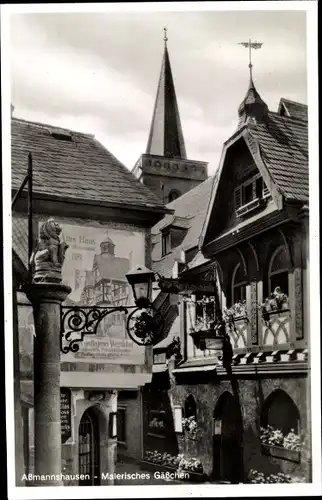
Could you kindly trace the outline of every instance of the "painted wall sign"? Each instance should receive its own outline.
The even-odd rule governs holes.
[[[60,393],[60,405],[61,427],[61,433],[62,443],[64,443],[72,436],[71,421],[71,390],[67,388],[61,388]]]
[[[61,237],[69,246],[66,252],[62,273],[64,283],[70,286],[72,290],[67,299],[65,305],[91,306],[96,305],[113,307],[123,305],[134,305],[132,293],[125,276],[136,264],[145,265],[145,233],[128,229],[116,229],[107,225],[86,225],[66,224],[57,218],[57,222],[61,225],[62,229]],[[98,326],[96,335],[86,335],[80,345],[79,352],[64,354],[60,357],[62,362],[104,363],[108,364],[137,365],[143,365],[145,361],[145,348],[137,345],[128,337],[126,330],[126,315],[118,311],[105,317]],[[79,338],[79,334],[73,333],[71,338]]]

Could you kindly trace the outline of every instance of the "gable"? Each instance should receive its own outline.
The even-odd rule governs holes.
[[[220,236],[251,223],[270,212],[281,208],[281,197],[265,165],[261,160],[258,145],[245,127],[242,132],[226,143],[224,147],[218,173],[219,177],[217,188],[213,191],[203,228],[200,243],[201,248]]]

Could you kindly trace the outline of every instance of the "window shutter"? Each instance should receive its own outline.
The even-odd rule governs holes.
[[[269,191],[269,190],[266,185],[264,181],[263,183],[263,197],[268,196],[270,194]]]
[[[235,189],[234,195],[235,203],[235,210],[237,210],[241,207],[242,203],[242,189],[240,185],[239,187]]]

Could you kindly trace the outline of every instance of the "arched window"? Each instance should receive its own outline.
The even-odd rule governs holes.
[[[282,293],[288,295],[288,257],[285,246],[283,245],[275,250],[272,256],[269,264],[268,273],[268,291],[270,295],[274,291],[276,287],[280,287]]]
[[[294,402],[288,394],[281,389],[277,389],[269,395],[263,405],[261,417],[261,426],[265,428],[271,426],[276,429],[280,429],[284,435],[288,434],[293,429],[298,435],[300,432],[300,417],[298,409]]]
[[[232,300],[232,305],[240,301],[242,301],[246,300],[246,286],[247,282],[242,267],[240,263],[238,263],[233,272],[232,279],[232,292],[231,296]]]
[[[195,417],[196,420],[197,413],[196,408],[196,403],[194,397],[191,395],[190,395],[186,398],[184,408],[184,418]]]
[[[181,196],[181,192],[177,190],[171,190],[168,196],[168,201],[169,203],[173,201]]]

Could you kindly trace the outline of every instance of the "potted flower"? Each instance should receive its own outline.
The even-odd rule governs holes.
[[[173,456],[166,452],[162,453],[156,450],[147,450],[144,455],[144,459],[141,463],[142,468],[154,471],[157,469],[159,471],[169,471],[169,470],[173,471],[177,469],[179,462],[178,456]]]
[[[298,463],[300,462],[300,454],[302,445],[300,436],[295,433],[293,428],[288,434],[284,435],[282,431],[278,429],[276,429],[269,425],[265,428],[261,427],[260,440],[262,444],[264,454]]]
[[[149,428],[159,429],[163,429],[164,427],[164,422],[162,420],[158,420],[155,416],[149,423]]]
[[[229,308],[224,308],[223,313],[223,318],[226,323],[230,329],[234,328],[235,319],[236,320],[240,318],[246,318],[248,321],[247,314],[247,309],[246,302],[244,299],[243,301],[239,301],[237,302]]]
[[[194,439],[197,437],[198,429],[199,431],[198,426],[194,415],[189,417],[185,418],[182,419],[182,425],[185,432],[187,432],[189,437]]]
[[[289,483],[293,482],[291,476],[288,475],[284,473],[280,472],[266,476],[261,472],[258,471],[252,468],[249,472],[248,477],[248,481],[253,484],[261,484],[284,483]]]
[[[259,307],[261,311],[263,319],[267,322],[269,318],[269,313],[273,312],[277,312],[289,309],[289,300],[287,295],[281,291],[281,287],[276,287],[272,293],[271,293],[270,297],[265,299],[264,301]]]
[[[178,454],[178,471],[181,472],[189,473],[189,480],[196,482],[201,482],[205,481],[206,477],[203,471],[203,467],[201,462],[199,459],[193,458],[188,459],[182,454]]]

